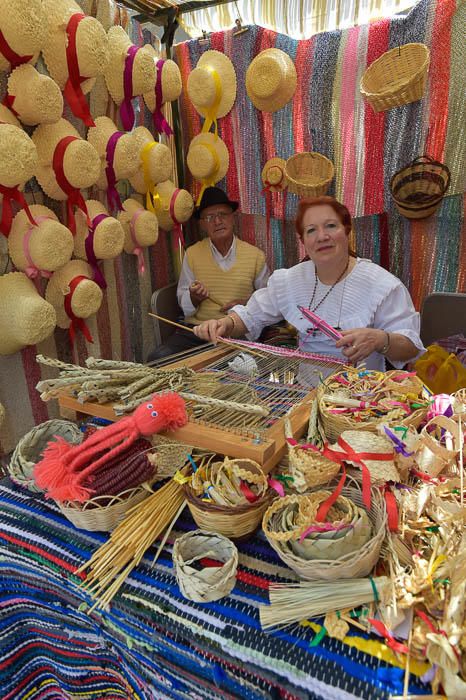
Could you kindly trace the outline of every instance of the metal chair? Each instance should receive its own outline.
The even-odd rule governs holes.
[[[466,293],[448,293],[434,293],[427,296],[424,300],[421,311],[421,328],[420,332],[421,338],[425,346],[429,345],[440,339],[461,333],[466,334]]]
[[[154,292],[151,298],[151,311],[156,314],[165,318],[175,321],[182,316],[182,312],[178,304],[176,293],[178,283],[174,282]],[[152,320],[154,324],[155,348],[165,343],[175,330],[174,327],[162,322],[152,316]]]

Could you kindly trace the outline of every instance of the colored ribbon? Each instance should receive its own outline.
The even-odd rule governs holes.
[[[216,178],[220,165],[219,158],[217,152],[214,147],[210,144],[206,143],[202,143],[202,147],[209,151],[213,159],[214,163],[214,167],[210,177],[205,179],[201,180],[202,186],[196,202],[196,206],[199,206],[201,200],[204,192],[207,187],[215,186],[216,182]]]
[[[90,332],[83,318],[75,316],[72,310],[72,297],[78,285],[84,280],[90,279],[85,276],[76,276],[69,282],[69,292],[64,297],[64,308],[65,312],[71,321],[69,332],[71,345],[73,346],[77,329],[81,330],[87,341],[90,343],[94,342]]]
[[[124,99],[120,107],[120,115],[123,126],[126,131],[130,131],[133,127],[135,118],[132,102],[133,94],[133,66],[138,49],[139,48],[133,45],[128,48],[125,61],[123,77]]]
[[[73,141],[78,139],[78,137],[72,136],[68,136],[61,139],[56,146],[53,155],[52,166],[59,186],[67,196],[68,225],[73,235],[76,235],[76,221],[73,206],[77,206],[85,214],[87,226],[90,227],[91,224],[85,200],[79,190],[70,184],[65,175],[63,166],[65,153],[67,148]]]
[[[175,214],[175,208],[176,200],[177,196],[180,191],[178,187],[173,192],[170,200],[169,211],[171,219],[174,223],[174,227],[175,239],[174,241],[175,249],[179,247],[184,249],[185,245],[181,222],[178,221]]]
[[[13,95],[6,94],[2,102],[16,117],[20,117],[19,116],[18,112],[14,109],[13,105],[15,100],[15,96]],[[7,123],[5,122],[0,122],[3,123]]]
[[[111,218],[106,214],[100,214],[92,219],[91,225],[88,230],[88,233],[85,240],[85,249],[88,262],[93,270],[93,279],[102,289],[106,289],[107,285],[105,278],[98,264],[98,260],[95,254],[94,247],[94,237],[96,229],[100,222],[107,218]]]
[[[268,477],[268,483],[269,487],[273,489],[277,492],[280,497],[284,497],[285,493],[284,488],[282,483],[276,479]]]
[[[156,64],[157,74],[156,72],[155,95],[155,108],[153,114],[153,121],[155,130],[159,133],[164,133],[168,136],[172,136],[173,131],[164,116],[161,110],[163,104],[162,85],[162,72],[165,61],[164,59],[159,59]]]
[[[320,505],[315,518],[316,522],[323,522],[327,516],[328,512],[331,507],[335,502],[340,495],[346,480],[346,471],[345,467],[343,463],[341,463],[342,475],[337,486],[332,494]],[[325,454],[325,448],[324,451]]]
[[[6,60],[11,64],[12,69],[18,66],[29,62],[33,57],[33,55],[20,56],[11,48],[4,36],[0,30],[0,51],[3,55]]]
[[[134,245],[133,249],[132,254],[136,255],[138,262],[138,272],[141,276],[145,271],[144,257],[143,253],[143,249],[140,245],[136,235],[135,226],[137,221],[141,215],[145,212],[145,208],[140,208],[135,211],[131,218],[129,225],[130,235]]]
[[[301,535],[299,539],[300,544],[306,538],[308,534],[316,532],[318,533],[327,532],[336,532],[340,531],[344,529],[351,529],[354,527],[352,524],[348,525],[344,524],[334,525],[331,523],[324,523],[321,525],[312,525],[307,528]]]
[[[49,278],[53,275],[51,271],[39,269],[34,263],[30,254],[29,244],[31,236],[35,228],[42,222],[51,219],[51,217],[45,216],[36,216],[36,224],[30,225],[26,231],[22,241],[23,252],[28,264],[24,272],[31,280],[37,280],[39,275],[44,278]]]
[[[245,481],[241,480],[239,486],[241,491],[249,503],[254,503],[258,500],[258,496],[255,494],[253,492],[250,488],[246,483]]]
[[[123,207],[121,201],[120,196],[116,188],[116,177],[113,164],[115,155],[116,147],[119,140],[124,134],[126,132],[119,132],[117,131],[111,135],[106,145],[106,161],[107,165],[105,171],[107,179],[107,200],[109,208],[112,212],[116,210],[122,211]]]
[[[89,106],[85,97],[82,91],[81,85],[87,78],[80,75],[78,58],[77,54],[76,37],[79,24],[87,16],[80,13],[75,13],[70,18],[66,27],[66,32],[68,39],[66,47],[66,56],[68,72],[69,76],[66,82],[65,87],[63,92],[74,115],[83,121],[84,125],[94,128],[95,124],[90,113]]]
[[[159,199],[159,195],[154,191],[155,185],[150,176],[149,159],[151,150],[159,143],[155,141],[152,141],[148,143],[141,149],[140,156],[143,168],[143,174],[146,193],[146,209],[153,213],[156,213],[155,200]]]
[[[222,96],[222,87],[220,78],[218,73],[212,66],[203,66],[203,69],[209,72],[213,78],[215,89],[215,95],[211,106],[205,109],[205,120],[202,128],[201,133],[209,132],[213,123],[214,125],[214,133],[218,136],[217,118],[217,114]]]
[[[24,210],[31,224],[36,226],[36,223],[22,192],[18,190],[19,185],[12,188],[0,185],[0,192],[3,196],[2,207],[2,216],[0,224],[0,230],[7,238],[10,232],[13,217],[12,212],[12,201],[15,200]]]
[[[385,484],[382,488],[383,493],[386,506],[388,525],[390,532],[397,532],[399,519],[398,510],[396,499],[393,493],[389,484]]]
[[[393,442],[395,451],[405,457],[411,457],[415,452],[407,452],[405,443],[400,440],[388,427],[384,426],[384,430],[387,436]]]
[[[381,636],[384,637],[386,643],[389,648],[396,653],[407,654],[410,652],[407,646],[397,641],[394,637],[392,633],[380,620],[376,620],[372,618],[368,618],[368,621]]]

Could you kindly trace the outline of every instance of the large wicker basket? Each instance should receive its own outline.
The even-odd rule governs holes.
[[[360,85],[360,91],[377,113],[383,111],[419,100],[424,94],[429,63],[429,48],[423,44],[417,43],[409,43],[389,50],[372,63],[363,74]]]
[[[431,216],[438,207],[450,184],[450,172],[447,166],[427,156],[417,158],[392,176],[390,183],[391,193],[398,211],[404,216],[411,219],[422,219]]]
[[[321,196],[326,193],[335,173],[334,166],[332,162],[320,153],[312,152],[304,152],[295,154],[287,160],[285,167],[285,172],[288,182],[288,190],[293,193],[301,197]]]

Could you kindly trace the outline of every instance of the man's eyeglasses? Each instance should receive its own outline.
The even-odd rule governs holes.
[[[216,220],[214,219],[219,219],[221,221],[225,221],[228,217],[232,215],[233,212],[215,212],[217,213],[210,214],[201,218],[202,221],[206,221],[208,224]]]

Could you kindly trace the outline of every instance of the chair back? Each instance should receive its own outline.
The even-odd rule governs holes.
[[[157,290],[152,294],[151,301],[151,311],[158,315],[173,321],[177,321],[182,314],[182,310],[179,307],[176,294],[177,288],[177,283],[175,282]],[[153,317],[151,318],[154,324],[155,344],[156,348],[165,343],[173,333],[176,328]]]
[[[425,346],[429,345],[440,339],[461,333],[466,334],[466,293],[445,293],[434,293],[427,296],[424,300],[421,311],[421,328],[420,332],[421,338]]]

